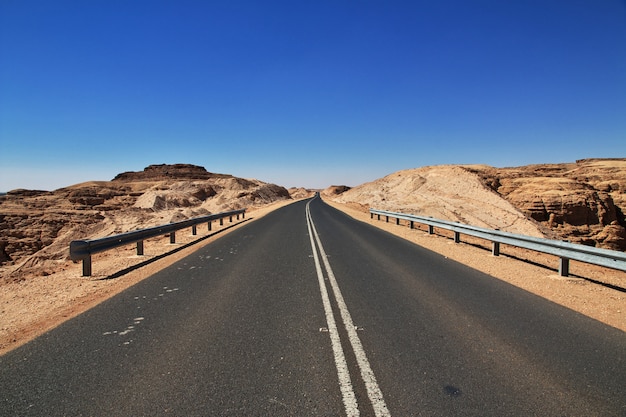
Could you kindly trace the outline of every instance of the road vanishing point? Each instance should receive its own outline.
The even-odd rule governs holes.
[[[626,334],[620,331],[354,219],[315,198],[294,203],[244,225],[110,299],[24,345],[0,357],[0,416],[586,416],[626,416]]]

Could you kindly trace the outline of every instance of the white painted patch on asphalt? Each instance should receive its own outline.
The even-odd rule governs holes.
[[[120,331],[116,330],[112,331],[107,331],[101,334],[106,336],[109,335],[113,335],[124,336],[130,333],[135,331],[136,326],[141,324],[145,319],[144,317],[137,317],[133,319],[132,324],[129,324],[124,330]],[[128,344],[131,342],[126,342],[123,344]]]

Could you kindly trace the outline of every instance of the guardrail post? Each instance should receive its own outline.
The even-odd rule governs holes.
[[[137,254],[138,255],[144,255],[144,244],[143,240],[136,242]]]
[[[398,218],[396,218],[396,225],[400,225],[400,219]]]
[[[460,243],[460,232],[456,231],[454,233],[454,242],[456,243]]]
[[[197,235],[197,227],[198,226],[194,225],[192,227],[192,235]]]
[[[233,217],[231,214],[229,217],[229,222],[232,223],[233,221]]]
[[[380,214],[377,214],[377,220],[381,221],[380,220]]]
[[[370,212],[370,219],[373,219],[374,215],[374,213]]]
[[[92,260],[90,255],[83,259],[83,276],[87,277],[92,275]]]
[[[492,255],[495,256],[499,256],[500,254],[500,242],[494,242],[496,241],[492,242]]]
[[[173,232],[170,232],[170,244],[174,244],[176,240],[175,235],[175,231],[171,231]]]
[[[559,275],[565,277],[569,276],[569,259],[564,257],[560,257],[559,268]]]
[[[245,212],[246,211],[242,212],[242,218],[245,219]]]
[[[432,225],[428,225],[428,233],[432,235],[433,233],[434,235],[434,226]]]
[[[410,229],[414,229],[414,221],[410,221]]]
[[[389,216],[386,216],[386,223],[390,222],[389,221]]]
[[[219,220],[220,226],[223,226],[223,218],[220,218]]]
[[[208,221],[208,231],[211,231],[212,229],[212,221]]]

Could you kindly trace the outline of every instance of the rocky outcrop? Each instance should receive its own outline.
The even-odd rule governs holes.
[[[571,163],[534,165],[510,168],[496,168],[484,165],[448,166],[425,167],[400,171],[366,184],[347,190],[331,187],[325,190],[322,194],[339,202],[357,205],[365,209],[369,207],[411,213],[534,236],[541,236],[621,251],[626,250],[626,223],[624,217],[626,210],[626,159],[586,159]]]
[[[27,190],[14,190],[0,197],[0,262],[2,275],[37,271],[44,273],[55,268],[55,261],[67,259],[69,255],[69,244],[71,240],[99,237],[157,225],[196,216],[236,209],[255,207],[291,198],[286,188],[256,180],[239,178],[229,175],[208,173],[203,167],[183,164],[170,165],[152,165],[140,172],[129,172],[118,175],[113,181],[95,181],[78,184],[51,192]]]
[[[324,195],[333,196],[339,195],[351,189],[352,188],[344,185],[331,185],[322,191],[323,196]]]
[[[519,209],[484,185],[477,175],[462,167],[456,166],[432,166],[400,171],[368,183],[360,185],[338,194],[332,190],[323,194],[339,202],[358,206],[364,209],[373,208],[426,216],[483,227],[491,228],[538,237],[545,236],[537,223],[527,218]]]
[[[316,194],[316,190],[307,189],[302,187],[293,187],[288,189],[289,195],[290,193],[291,198],[295,199],[299,199],[312,197]]]
[[[208,172],[204,167],[188,164],[161,164],[147,166],[143,171],[135,172],[130,171],[119,174],[112,181],[150,181],[175,179],[180,180],[205,180],[213,178],[223,178],[232,177],[231,175],[223,174],[216,174]]]
[[[322,192],[331,198],[360,206],[407,212],[535,236],[544,236],[617,250],[626,250],[626,159],[588,159],[565,164],[550,164],[508,168],[496,168],[482,165],[426,167],[398,172],[359,187],[332,186]],[[256,180],[211,173],[199,166],[179,164],[175,165],[152,165],[139,172],[127,172],[119,175],[112,181],[95,181],[78,184],[51,192],[34,190],[13,190],[0,197],[0,274],[3,278],[17,271],[46,274],[56,267],[56,261],[67,259],[69,243],[73,239],[99,237],[221,211],[258,206],[290,198],[290,192],[282,187]],[[312,196],[315,190],[291,189],[293,196]]]
[[[534,165],[510,168],[497,168],[482,166],[468,168],[482,179],[484,183],[531,218],[537,221],[556,237],[575,242],[617,250],[626,250],[626,233],[624,215],[626,208],[626,159],[585,159],[573,163]]]
[[[45,195],[50,193],[49,191],[35,190],[19,189],[15,189],[17,190],[8,191],[10,192],[4,194],[17,197],[31,197],[41,195]]]

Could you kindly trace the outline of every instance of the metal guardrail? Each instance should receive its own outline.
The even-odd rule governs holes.
[[[492,242],[492,254],[497,257],[500,253],[500,244],[504,244],[558,256],[560,260],[559,265],[559,275],[567,277],[569,273],[569,260],[573,260],[619,270],[626,271],[626,253],[622,252],[592,247],[568,242],[528,236],[462,224],[433,218],[373,209],[370,209],[370,217],[377,215],[379,221],[381,216],[385,216],[388,223],[390,217],[396,219],[396,225],[401,220],[408,220],[410,228],[414,228],[414,223],[418,223],[428,225],[428,232],[433,235],[435,227],[452,231],[454,232],[454,242],[459,243],[461,234],[478,237]]]
[[[92,272],[92,262],[91,257],[93,254],[105,251],[121,246],[137,243],[137,255],[143,255],[143,241],[150,238],[170,234],[170,243],[175,243],[175,232],[181,229],[191,227],[193,236],[197,234],[197,224],[208,223],[208,230],[211,230],[211,222],[215,220],[220,220],[220,225],[223,225],[223,219],[228,217],[232,223],[234,215],[238,221],[240,214],[245,219],[245,209],[226,212],[198,217],[178,222],[158,226],[90,240],[75,240],[70,243],[70,258],[75,261],[83,260],[83,276],[91,276]]]

